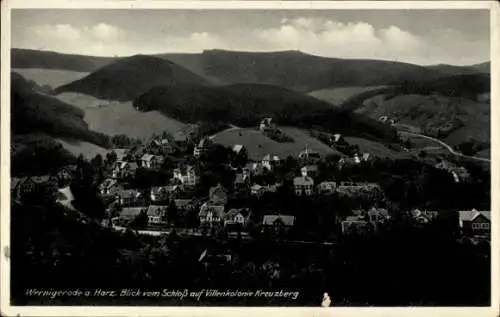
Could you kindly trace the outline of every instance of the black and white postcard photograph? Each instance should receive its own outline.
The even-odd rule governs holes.
[[[498,103],[499,7],[495,1],[448,2],[356,2],[176,1],[55,1],[46,2],[2,0],[1,204],[2,236],[1,244],[2,316],[150,316],[174,316],[181,308],[184,316],[259,315],[282,316],[359,316],[379,311],[378,316],[401,315],[499,316],[498,287],[498,164]]]

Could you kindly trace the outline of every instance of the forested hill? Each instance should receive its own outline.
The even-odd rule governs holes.
[[[234,85],[214,87],[187,85],[164,87],[156,87],[134,99],[134,106],[143,111],[158,110],[175,119],[186,122],[207,121],[223,121],[240,126],[256,126],[263,117],[270,116],[278,125],[288,125],[306,128],[319,128],[323,130],[361,136],[373,139],[391,142],[395,141],[395,132],[385,125],[361,115],[343,111],[332,107],[327,103],[306,95],[290,90],[275,86],[258,84],[239,84]]]

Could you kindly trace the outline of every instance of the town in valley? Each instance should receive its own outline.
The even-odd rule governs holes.
[[[363,13],[322,13],[279,10],[262,15],[234,10],[228,19],[224,12],[183,12],[130,10],[134,26],[114,9],[99,13],[104,22],[89,26],[74,21],[90,21],[96,12],[73,10],[54,19],[63,21],[51,28],[46,16],[25,9],[13,12],[14,38],[11,54],[10,224],[11,232],[11,301],[12,305],[195,306],[489,306],[491,293],[491,181],[489,19],[472,9],[438,15],[414,13],[416,26],[399,24],[401,11],[385,12],[388,21]],[[474,37],[475,50],[442,49],[441,27]],[[174,46],[188,30],[192,36],[185,38],[201,52],[175,53]],[[214,34],[234,44],[235,50],[211,48]],[[467,47],[467,37],[446,36],[446,40]],[[90,291],[79,297],[57,291],[75,289]],[[79,35],[70,48],[61,38],[68,35]],[[368,25],[373,29],[361,35],[375,38],[356,42]],[[477,21],[470,27],[456,26],[457,21]],[[170,42],[153,46],[152,41],[166,37]],[[50,289],[61,296],[45,296],[42,290]],[[297,36],[296,41],[283,41],[288,36]],[[397,42],[400,35],[410,42]],[[180,17],[191,17],[188,24]]]

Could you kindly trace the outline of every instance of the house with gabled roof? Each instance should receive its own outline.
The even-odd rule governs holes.
[[[365,233],[371,231],[373,228],[373,223],[367,220],[366,220],[364,215],[354,215],[352,216],[347,216],[341,223],[342,233],[345,234],[350,234],[354,232],[361,233]]]
[[[272,233],[276,234],[280,233],[284,233],[290,230],[294,225],[295,221],[295,217],[291,215],[279,214],[267,214],[263,216],[262,227],[262,231],[265,233]]]
[[[157,169],[161,167],[161,166],[164,162],[164,157],[159,155],[148,154],[144,154],[141,158],[141,166],[144,168],[148,168]]]
[[[333,181],[324,181],[319,184],[318,184],[316,189],[319,194],[334,194],[336,191],[337,183]]]
[[[320,156],[319,152],[309,149],[309,148],[306,144],[306,146],[305,150],[301,151],[298,156],[299,159],[307,161],[312,160],[317,160],[321,159],[321,154]]]
[[[173,173],[173,177],[174,179],[179,181],[182,185],[187,186],[194,186],[198,184],[199,178],[194,167],[189,165],[187,166],[181,167],[174,169]]]
[[[118,163],[125,162],[127,157],[129,153],[129,151],[128,149],[120,148],[115,148],[117,149],[112,149],[111,152],[114,152],[116,155],[116,162]]]
[[[388,221],[391,217],[387,209],[383,208],[379,208],[373,207],[369,209],[367,213],[369,221],[376,222],[384,222]]]
[[[300,170],[302,176],[305,177],[313,177],[317,176],[318,172],[318,166],[314,164],[313,165],[309,165],[303,166]]]
[[[47,175],[41,176],[33,176],[18,178],[11,178],[11,189],[13,194],[13,198],[21,200],[29,196],[34,195],[48,194],[48,193],[57,191],[57,183],[51,180],[51,176]]]
[[[259,125],[259,130],[262,132],[267,131],[265,130],[269,129],[273,128],[272,119],[273,118],[268,117],[263,119],[262,119]]]
[[[175,198],[174,203],[178,211],[182,213],[186,213],[184,212],[195,210],[197,207],[197,205],[195,201],[191,199],[176,199]]]
[[[118,179],[125,178],[133,176],[138,168],[138,164],[135,162],[128,162],[122,161],[124,162],[118,162],[115,166],[112,173],[112,177]]]
[[[225,212],[225,205],[217,205],[210,202],[205,202],[201,207],[198,215],[199,217],[201,227],[202,226],[213,226],[222,224],[223,219]]]
[[[246,169],[249,173],[250,176],[261,175],[263,174],[264,170],[264,168],[261,162],[250,162],[249,164],[248,162],[244,169]]]
[[[471,235],[478,236],[489,235],[491,227],[491,211],[479,211],[475,209],[470,210],[458,211],[459,217],[459,225],[462,231],[466,235]]]
[[[219,185],[210,188],[209,191],[209,199],[211,203],[218,205],[224,205],[227,203],[228,197],[227,191],[221,184],[217,184]]]
[[[237,193],[241,194],[245,194],[249,192],[250,191],[251,183],[250,174],[248,170],[247,169],[243,169],[242,173],[237,173],[234,182],[234,189]]]
[[[213,144],[213,142],[211,138],[209,137],[203,137],[195,147],[193,153],[193,154],[195,157],[199,157],[203,154],[206,153]]]
[[[340,134],[334,134],[334,135],[330,137],[330,143],[335,144],[344,143],[345,141],[344,137]]]
[[[123,190],[123,186],[119,184],[116,180],[109,178],[103,181],[98,187],[99,194],[103,197],[106,196],[112,196],[116,195],[119,191]]]
[[[144,205],[146,201],[145,198],[139,190],[135,189],[126,189],[122,190],[121,190],[116,193],[116,197],[119,202],[120,206],[139,206]]]
[[[155,186],[151,188],[150,193],[150,199],[153,203],[157,203],[166,202],[176,197],[176,196],[180,191],[180,189],[178,185],[168,185],[166,186]]]
[[[168,207],[164,205],[160,206],[161,205],[151,205],[147,207],[146,213],[148,217],[148,224],[166,224],[167,222],[166,216],[167,214],[167,209]]]
[[[262,166],[267,169],[270,170],[271,170],[280,164],[281,160],[278,155],[274,154],[268,154],[264,156],[262,160]]]
[[[299,177],[295,177],[293,181],[295,193],[298,197],[304,195],[309,196],[313,194],[314,185],[314,181],[311,177],[305,176],[301,176]]]
[[[236,144],[238,145],[235,145],[232,149],[234,153],[240,155],[238,154],[242,154],[246,152],[246,148],[242,145],[240,144]]]
[[[142,213],[146,213],[147,207],[143,206],[139,207],[128,207],[122,208],[120,212],[118,217],[112,220],[117,220],[120,225],[127,225],[135,219]]]
[[[224,225],[226,227],[237,225],[243,227],[247,224],[248,221],[250,216],[250,212],[248,208],[241,208],[237,209],[232,209],[223,215]]]
[[[62,167],[55,173],[54,177],[59,187],[63,187],[68,186],[76,172],[77,168],[77,165],[67,165]]]
[[[417,222],[422,223],[428,223],[434,219],[438,217],[439,213],[438,211],[421,210],[417,208],[410,211],[410,214]]]
[[[164,155],[173,153],[175,150],[174,142],[165,137],[156,137],[151,140],[150,144],[150,148],[156,152]]]

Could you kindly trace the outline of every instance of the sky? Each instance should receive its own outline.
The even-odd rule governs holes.
[[[176,53],[196,53],[211,49],[219,49],[243,51],[267,51],[296,50],[315,55],[338,58],[378,59],[405,62],[423,65],[438,64],[470,65],[490,60],[489,11],[485,10],[185,10],[115,9],[109,10],[83,9],[12,9],[12,47],[47,50],[68,53],[102,56],[127,56],[137,54]]]

